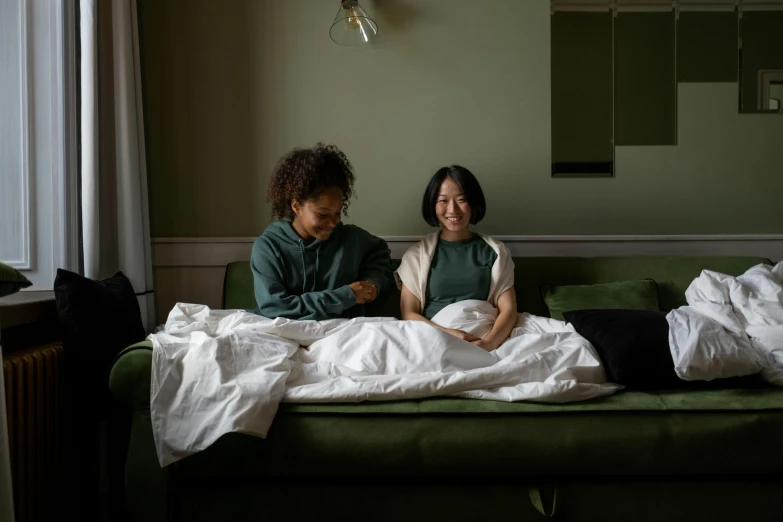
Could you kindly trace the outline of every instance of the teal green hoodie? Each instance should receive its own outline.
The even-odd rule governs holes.
[[[303,320],[307,319],[322,320],[332,318],[362,316],[365,306],[356,304],[355,295],[348,285],[357,281],[368,280],[375,284],[380,295],[392,282],[390,251],[385,241],[356,226],[339,223],[326,241],[315,240],[308,245],[297,235],[288,221],[276,221],[270,225],[254,243],[251,259],[251,267],[254,278],[254,289],[257,306],[256,313],[271,318],[280,317]]]

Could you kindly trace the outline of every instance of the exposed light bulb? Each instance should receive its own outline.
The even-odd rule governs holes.
[[[348,15],[347,21],[348,25],[355,28],[359,28],[361,26],[360,15],[355,7],[349,10]]]
[[[332,40],[341,45],[360,45],[369,44],[377,34],[378,30],[378,26],[370,17],[360,4],[358,0],[341,0],[340,7],[331,27],[329,33]]]

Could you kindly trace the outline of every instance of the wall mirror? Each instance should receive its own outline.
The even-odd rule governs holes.
[[[732,83],[738,86],[738,110],[742,113],[783,113],[783,0],[552,0],[551,6],[552,177],[611,177],[615,175],[614,156],[615,146],[656,146],[677,145],[677,92],[679,83]]]
[[[774,113],[783,114],[783,0],[770,2],[743,2],[738,15],[739,39],[739,65],[740,113]]]

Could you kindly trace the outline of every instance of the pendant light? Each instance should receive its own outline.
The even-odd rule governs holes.
[[[357,0],[341,0],[340,7],[330,29],[330,36],[333,41],[341,45],[346,45],[353,46],[370,44],[378,33],[378,27],[376,22],[371,19],[367,13],[360,5]]]

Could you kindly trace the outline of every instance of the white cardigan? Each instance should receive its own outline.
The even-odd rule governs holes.
[[[423,310],[424,300],[430,267],[437,247],[440,231],[428,235],[422,240],[409,248],[402,257],[401,263],[394,275],[397,285],[401,290],[403,283],[419,301]],[[503,243],[483,234],[477,234],[496,252],[497,258],[491,269],[491,280],[488,301],[493,307],[497,307],[497,302],[499,298],[505,291],[514,286],[514,264],[509,251]]]

